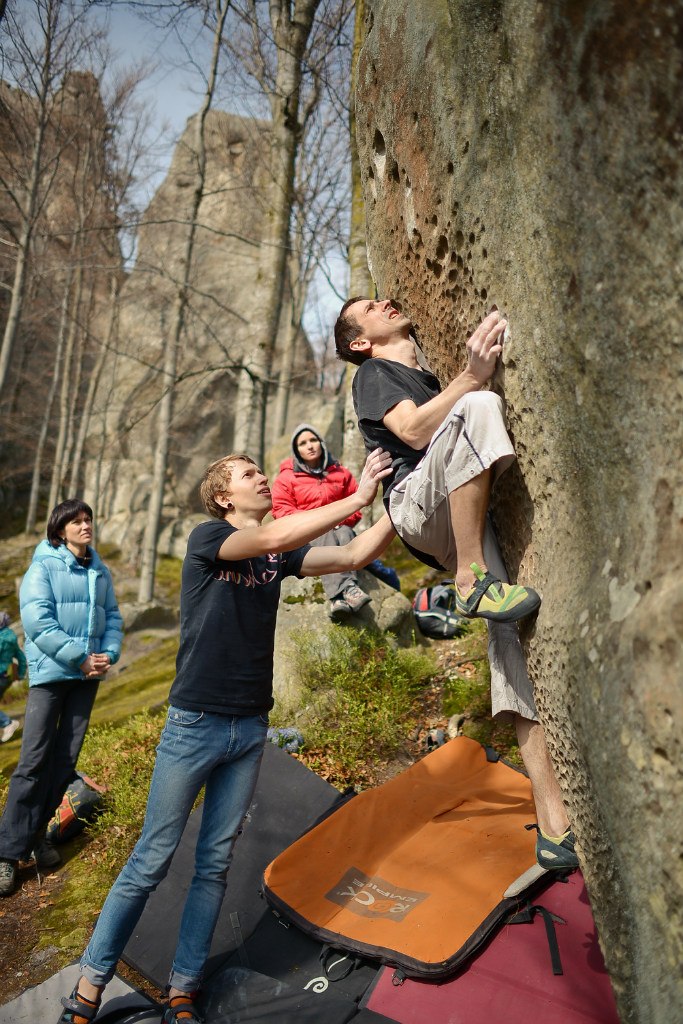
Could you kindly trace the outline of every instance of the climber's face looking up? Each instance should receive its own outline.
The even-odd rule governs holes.
[[[394,335],[407,336],[412,326],[411,322],[408,317],[401,313],[389,299],[380,300],[366,299],[360,299],[346,309],[346,316],[353,318],[361,329],[362,336],[371,342]]]

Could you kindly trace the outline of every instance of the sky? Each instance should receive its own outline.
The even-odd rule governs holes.
[[[207,64],[209,55],[205,39],[199,40],[197,32],[188,18],[184,37],[185,47],[180,44],[172,32],[160,29],[141,18],[126,3],[113,1],[108,17],[110,43],[120,66],[143,60],[156,68],[139,89],[146,105],[155,107],[159,123],[166,122],[169,127],[168,137],[172,143],[159,152],[158,169],[150,184],[150,194],[162,181],[170,162],[173,146],[185,127],[186,120],[198,111],[201,101],[202,82],[187,66],[187,46],[199,62],[205,54]],[[340,305],[338,297],[322,275],[318,274],[312,284],[304,320],[304,327],[311,338],[329,334]],[[331,261],[331,271],[337,288],[343,292],[347,269],[341,259]],[[227,104],[217,99],[216,106],[228,110]],[[232,109],[242,113],[249,113],[243,107],[240,111],[233,103]]]
[[[129,63],[142,60],[156,66],[156,70],[141,87],[142,95],[155,106],[160,119],[168,121],[177,137],[183,129],[187,118],[197,111],[201,100],[192,88],[192,76],[190,71],[182,66],[186,60],[185,54],[172,33],[161,30],[146,21],[129,8],[127,4],[113,2],[108,18],[110,42],[120,63]]]

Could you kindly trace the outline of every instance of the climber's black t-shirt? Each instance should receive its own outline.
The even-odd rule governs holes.
[[[267,714],[273,705],[272,686],[274,639],[281,580],[286,576],[299,574],[308,545],[283,554],[270,554],[237,561],[220,560],[216,556],[222,544],[237,528],[224,521],[214,520],[199,525],[191,532],[182,572],[180,608],[180,645],[176,665],[176,677],[170,692],[169,703],[182,709],[241,715]]]
[[[382,421],[387,412],[401,401],[412,400],[419,407],[439,394],[441,390],[438,380],[431,372],[412,368],[392,360],[381,358],[369,358],[358,367],[352,384],[352,394],[360,431],[368,452],[380,447],[392,455],[392,473],[383,481],[384,493],[384,502],[388,507],[388,497],[393,487],[404,477],[413,470],[425,453],[427,446],[420,450],[413,449],[388,429]]]

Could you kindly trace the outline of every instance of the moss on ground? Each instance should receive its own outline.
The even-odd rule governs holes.
[[[60,848],[65,864],[60,873],[64,883],[53,894],[49,904],[36,910],[40,917],[40,948],[56,944],[60,951],[60,960],[64,965],[83,952],[92,925],[110,888],[139,834],[144,814],[156,747],[163,725],[165,709],[141,711],[124,723],[95,726],[89,729],[79,763],[80,769],[108,788],[102,812],[83,834]],[[72,929],[65,922],[77,923]]]
[[[122,723],[144,708],[164,705],[175,673],[175,659],[178,647],[178,637],[174,636],[161,639],[150,635],[149,640],[150,650],[138,658],[112,679],[101,684],[91,719],[91,727],[107,723]],[[7,779],[16,765],[20,747],[20,733],[8,743],[0,745],[0,771],[4,778],[0,778],[0,799],[4,800],[4,796]],[[13,686],[11,702],[3,703],[3,710],[11,716],[23,714],[25,698],[19,696],[15,699]]]
[[[157,561],[155,583],[155,592],[160,600],[177,605],[179,600],[182,566],[182,560],[166,556],[160,556]]]
[[[405,739],[419,721],[422,694],[433,678],[436,666],[431,652],[422,647],[398,648],[389,636],[365,630],[356,630],[330,625],[322,636],[317,631],[298,634],[292,669],[301,688],[301,706],[307,708],[304,733],[306,738],[305,764],[341,789],[362,784],[372,766],[393,756],[405,743]],[[275,709],[272,724],[287,725],[282,709]]]
[[[174,635],[160,641],[153,639],[154,646],[150,652],[138,658],[111,681],[102,683],[91,721],[96,725],[104,722],[117,723],[144,707],[155,707],[165,703],[175,674],[175,661],[178,649],[178,636]]]

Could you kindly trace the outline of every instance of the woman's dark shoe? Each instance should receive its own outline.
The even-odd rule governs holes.
[[[43,839],[34,847],[33,854],[37,868],[45,871],[53,869],[61,865],[61,859],[60,855],[53,845],[47,839]]]
[[[16,885],[16,862],[10,860],[0,859],[0,897],[5,897],[9,896],[15,891]]]

